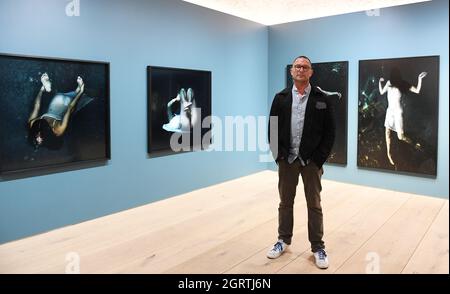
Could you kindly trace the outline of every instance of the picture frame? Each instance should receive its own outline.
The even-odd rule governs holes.
[[[147,66],[148,112],[148,124],[147,128],[148,132],[148,153],[152,156],[157,156],[168,155],[182,152],[197,151],[207,149],[211,142],[211,124],[205,126],[204,119],[211,117],[211,71],[167,67],[155,66]]]
[[[427,177],[435,177],[437,173],[438,122],[439,106],[439,56],[419,56],[417,57],[407,57],[363,60],[359,60],[358,111],[358,140],[357,163],[358,167],[396,173]]]
[[[31,171],[44,172],[53,168],[69,166],[79,166],[83,163],[105,162],[111,158],[110,145],[110,82],[109,78],[110,66],[108,62],[9,54],[0,53],[0,87],[2,91],[0,98],[0,106],[3,111],[0,117],[0,174],[4,175],[21,173]]]

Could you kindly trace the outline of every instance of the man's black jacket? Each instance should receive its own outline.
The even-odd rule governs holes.
[[[305,162],[311,160],[320,168],[327,159],[332,149],[335,137],[335,117],[333,104],[330,99],[327,99],[327,95],[312,86],[306,108],[304,125],[299,152],[300,156]],[[287,159],[289,154],[291,127],[292,97],[292,88],[287,88],[274,96],[269,116],[278,116],[278,151],[276,153],[275,142],[271,142],[270,134],[276,129],[276,125],[269,123],[269,142],[272,153],[276,162],[283,159]]]

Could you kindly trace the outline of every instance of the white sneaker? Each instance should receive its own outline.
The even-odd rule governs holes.
[[[271,259],[274,259],[279,257],[286,249],[288,245],[282,240],[280,239],[274,244],[273,248],[268,251],[267,253],[267,257]]]
[[[325,269],[328,268],[329,264],[326,252],[324,249],[321,249],[316,252],[314,252],[315,262],[316,266],[321,269]]]

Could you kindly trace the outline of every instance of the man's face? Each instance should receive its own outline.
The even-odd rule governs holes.
[[[310,62],[309,63],[308,59],[302,58],[297,58],[294,62],[292,67],[291,69],[291,73],[293,80],[299,82],[304,83],[308,83],[313,73]]]

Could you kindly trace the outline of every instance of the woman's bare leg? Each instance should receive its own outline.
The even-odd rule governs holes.
[[[386,144],[387,152],[387,156],[391,165],[395,165],[395,164],[392,158],[391,153],[391,130],[389,128],[385,128],[385,134]]]
[[[41,80],[42,86],[39,91],[35,99],[34,104],[33,110],[28,120],[29,126],[30,127],[31,127],[38,116],[40,108],[42,95],[44,91],[49,92],[51,91],[51,83],[47,73],[45,73],[41,76]]]
[[[54,132],[56,136],[60,136],[63,135],[68,125],[69,120],[72,113],[78,101],[82,95],[84,91],[84,86],[85,88],[84,82],[81,77],[78,76],[77,81],[78,86],[76,90],[74,91],[77,93],[75,97],[71,102],[68,107],[68,109],[65,114],[61,122],[60,123],[55,125],[53,129]]]
[[[412,140],[406,136],[405,136],[404,132],[401,132],[397,134],[399,140],[403,141],[409,144],[412,144]]]
[[[412,139],[408,137],[403,133],[399,133],[398,135],[398,139],[408,144],[414,145],[413,146],[416,150],[421,151],[423,150],[422,146],[419,142],[415,143],[414,143]]]

